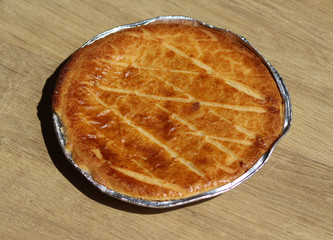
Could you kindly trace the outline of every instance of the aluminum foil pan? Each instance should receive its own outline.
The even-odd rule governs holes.
[[[267,152],[258,160],[254,166],[241,176],[232,182],[223,186],[207,192],[183,199],[166,201],[151,201],[130,197],[119,193],[105,187],[97,182],[85,171],[77,166],[77,165],[73,160],[70,152],[66,151],[66,142],[60,121],[57,115],[53,111],[53,122],[58,140],[65,155],[72,165],[91,183],[102,192],[110,196],[125,202],[145,207],[156,208],[165,208],[174,207],[191,203],[197,201],[214,197],[232,189],[250,177],[255,173],[267,162],[279,140],[284,136],[291,126],[292,118],[292,112],[290,98],[288,91],[281,77],[272,65],[253,47],[250,44],[245,38],[234,33],[228,30],[212,26],[192,18],[184,16],[162,16],[122,26],[119,26],[106,31],[94,37],[82,46],[83,47],[90,44],[99,39],[103,38],[108,35],[123,30],[149,24],[160,21],[167,21],[188,23],[196,25],[200,25],[220,31],[223,31],[249,49],[257,55],[270,71],[277,84],[285,104],[285,113],[284,128],[281,135]]]

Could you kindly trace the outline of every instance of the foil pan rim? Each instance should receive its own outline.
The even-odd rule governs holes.
[[[257,55],[266,66],[274,78],[277,84],[285,104],[285,116],[283,132],[267,152],[255,163],[253,167],[232,182],[212,190],[190,197],[176,200],[158,201],[145,200],[128,196],[109,189],[95,181],[89,173],[79,167],[73,160],[70,152],[66,151],[66,140],[63,131],[62,125],[60,119],[52,108],[53,124],[59,143],[64,154],[69,162],[92,184],[98,189],[105,194],[125,202],[143,207],[154,208],[167,208],[179,206],[214,197],[222,194],[232,189],[249,178],[261,168],[268,160],[277,144],[290,128],[292,121],[292,110],[289,92],[282,78],[273,66],[260,54],[258,50],[253,47],[245,38],[226,29],[216,27],[190,17],[177,15],[171,15],[169,16],[161,16],[137,22],[119,26],[101,33],[92,38],[80,47],[82,48],[91,44],[97,40],[111,34],[122,30],[150,24],[159,21],[163,21],[170,20],[175,21],[179,20],[184,21],[191,21],[195,24],[197,24],[220,31],[225,31]]]

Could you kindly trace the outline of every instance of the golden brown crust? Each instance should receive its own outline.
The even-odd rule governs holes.
[[[109,188],[123,194],[133,197],[151,200],[178,199],[195,195],[229,183],[247,171],[270,147],[281,134],[284,115],[282,99],[277,86],[269,71],[256,55],[242,45],[221,32],[203,27],[168,23],[170,24],[152,24],[115,33],[82,48],[75,53],[61,71],[54,94],[53,107],[60,118],[65,129],[68,150],[72,152],[73,159],[82,168],[90,172],[94,179]]]

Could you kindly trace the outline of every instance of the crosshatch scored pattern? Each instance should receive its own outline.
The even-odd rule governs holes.
[[[222,32],[203,27],[184,24],[158,23],[125,30],[115,33],[86,46],[75,53],[61,71],[54,97],[53,106],[63,124],[67,142],[66,147],[79,167],[89,172],[95,180],[111,189],[129,196],[151,200],[167,200],[188,197],[207,191],[231,182],[249,169],[281,134],[284,110],[281,96],[274,80],[265,66],[255,54]]]

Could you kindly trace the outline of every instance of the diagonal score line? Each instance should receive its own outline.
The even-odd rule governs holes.
[[[84,123],[90,126],[91,127],[103,137],[106,139],[107,139],[107,144],[111,143],[109,142],[114,142],[111,139],[102,132],[96,128],[93,124],[90,123],[87,118],[83,116],[79,117],[84,121]],[[144,167],[137,161],[134,159],[130,159],[136,164],[143,170],[148,174],[151,175],[153,175],[152,172],[149,171]],[[102,156],[99,150],[99,155],[101,159],[102,157]]]
[[[98,89],[109,92],[119,93],[126,94],[133,94],[138,96],[147,98],[152,99],[163,101],[170,101],[177,102],[190,103],[191,101],[185,98],[173,97],[167,97],[149,94],[145,94],[134,90],[128,90],[119,88],[115,88],[103,86],[98,86]],[[93,86],[93,84],[85,82],[84,84],[91,86]]]
[[[136,179],[142,182],[149,184],[154,185],[168,189],[178,192],[181,192],[185,190],[178,185],[169,183],[164,180],[157,178],[150,177],[143,174],[138,173],[130,170],[118,167],[112,167],[116,170],[128,176]]]
[[[194,135],[202,137],[208,142],[213,145],[221,151],[226,153],[230,155],[232,158],[237,159],[238,159],[237,155],[234,152],[227,148],[222,145],[221,143],[217,142],[204,132],[202,131],[198,131],[197,127],[186,120],[182,118],[178,115],[174,113],[170,112],[170,111],[163,107],[158,104],[154,104],[158,107],[171,115],[171,117],[187,126],[193,131],[194,131]]]
[[[235,143],[243,145],[249,146],[253,143],[249,140],[235,139],[229,138],[210,136],[212,135],[208,136],[213,139],[214,139],[227,142]]]
[[[163,83],[164,83],[170,86],[178,92],[182,94],[183,94],[188,97],[188,99],[192,100],[194,102],[198,102],[200,101],[196,99],[189,94],[185,92],[181,89],[172,83],[159,76],[158,75],[151,72],[149,72],[149,74],[156,78]]]
[[[219,117],[223,120],[232,125],[240,132],[241,132],[250,137],[255,137],[255,134],[251,131],[234,123],[227,119],[223,117],[219,114],[217,113],[213,110],[211,110],[212,113]],[[166,83],[172,87],[177,91],[185,95],[191,100],[194,102],[200,102],[191,95],[185,92],[184,91],[168,81],[155,74],[151,73],[149,73],[161,81],[165,83]]]
[[[103,86],[98,86],[99,89],[105,91],[118,93],[127,94],[133,94],[138,96],[157,100],[162,101],[169,101],[187,103],[191,103],[194,102],[190,99],[175,97],[167,97],[149,94],[145,94],[137,91],[122,89],[118,88],[114,88]],[[224,104],[212,102],[204,101],[200,101],[200,104],[206,106],[220,108],[228,109],[232,110],[250,112],[265,113],[266,111],[265,109],[261,107],[245,106],[234,105]],[[87,85],[91,85],[93,84],[89,84]]]
[[[216,73],[213,68],[199,60],[199,59],[188,56],[187,54],[175,47],[171,45],[164,42],[163,41],[163,45],[170,50],[183,57],[190,60],[197,66],[202,69],[206,70],[207,73],[212,75],[218,78],[223,79],[222,77],[217,74]],[[265,95],[250,87],[240,82],[229,79],[228,79],[224,81],[232,87],[248,95],[261,100],[265,99]]]
[[[151,41],[157,41],[161,42],[163,46],[177,54],[191,61],[197,66],[202,69],[203,69],[208,73],[216,76],[217,75],[212,67],[204,63],[198,59],[190,56],[188,55],[184,52],[174,46],[171,45],[167,43],[162,39],[154,38],[154,36],[148,31],[143,29],[143,34],[146,40]],[[254,89],[246,85],[236,81],[232,80],[228,79],[230,80],[225,81],[227,84],[236,89],[248,95],[261,100],[265,99],[265,95]],[[211,38],[216,40],[216,36],[205,30],[201,30],[206,33],[205,34]],[[132,33],[132,36],[138,37],[139,35]],[[216,77],[223,79],[220,75]]]
[[[173,113],[167,109],[163,107],[158,104],[155,104],[156,106],[169,114],[170,114],[171,117],[183,124],[190,128],[192,131],[199,132],[197,127],[193,124],[190,123],[186,120],[182,118],[178,115],[175,113]]]
[[[109,59],[100,58],[91,60],[99,64],[102,63],[108,63],[112,65],[116,65],[124,67],[128,67],[132,66],[140,70],[148,70],[155,71],[170,72],[175,73],[192,74],[197,75],[201,74],[201,72],[185,70],[174,69],[162,68],[157,68],[140,66],[133,62],[131,64],[123,62],[110,60],[111,59]],[[229,77],[230,73],[231,72],[219,72],[224,75],[223,76],[223,77],[213,74],[212,76],[218,79],[224,80],[229,85],[233,87],[235,89],[238,82],[240,86],[245,86],[242,88],[247,88],[249,89],[250,87],[235,80],[233,80]],[[252,75],[254,74],[250,75],[247,75],[247,77],[261,77],[264,75],[260,74]],[[258,98],[264,98],[263,94],[257,91],[256,92],[252,94],[258,94]],[[236,86],[232,86],[233,83]],[[251,91],[256,91],[252,89],[251,89]],[[225,79],[228,78],[227,80]]]
[[[255,133],[243,127],[238,125],[223,117],[219,114],[217,113],[213,110],[211,110],[211,112],[218,116],[223,120],[234,126],[238,131],[243,133],[252,138],[255,137]],[[191,95],[185,92],[184,91],[168,81],[155,74],[151,72],[147,72],[151,75],[155,77],[161,81],[172,87],[177,91],[185,95],[191,100],[195,102],[200,102]],[[102,59],[98,59],[102,61],[103,61],[117,64],[121,66],[127,67],[130,66],[126,63],[119,62],[115,62],[110,60]],[[135,66],[140,69],[140,68],[150,70],[166,71],[170,71],[168,70],[152,68],[147,68],[141,67]],[[186,73],[192,74],[190,73],[195,73],[200,74],[196,72],[185,71],[179,70],[169,70],[172,71]],[[231,80],[229,79],[230,82],[237,82],[232,80]]]
[[[229,85],[234,88],[248,95],[258,99],[263,100],[265,99],[265,95],[259,92],[240,82],[234,80],[228,79],[230,78],[223,77],[224,81]]]
[[[130,159],[134,162],[148,174],[151,176],[156,178],[156,177],[152,172],[148,170],[144,167],[143,167],[141,163],[135,159]],[[147,158],[141,157],[142,160],[144,160]]]
[[[164,149],[174,158],[178,160],[184,165],[188,167],[189,169],[197,174],[202,177],[204,176],[202,172],[193,165],[194,164],[190,162],[181,157],[179,157],[179,155],[166,145],[161,142],[148,132],[142,128],[136,125],[131,121],[123,116],[119,111],[112,107],[110,107],[111,110],[127,124],[138,131],[139,132],[143,135],[150,139],[150,140],[158,145]]]
[[[253,143],[249,140],[243,139],[235,139],[231,138],[219,137],[211,135],[205,135],[208,137],[215,140],[219,140],[221,141],[235,143],[243,145],[249,146]],[[189,132],[185,134],[188,134],[198,136],[205,136],[203,132],[201,131],[197,132]]]
[[[161,143],[163,148],[176,159],[178,159],[181,163],[200,176],[205,178],[206,176],[190,162],[189,162],[182,158],[179,158],[177,154],[173,150]],[[112,107],[109,106],[97,96],[90,89],[86,89],[100,104],[114,112],[117,115]],[[220,164],[220,163],[216,161],[219,167],[219,168],[228,173],[234,173],[235,170],[227,166],[224,166]],[[149,132],[147,137],[151,140],[155,140],[154,139],[158,142],[155,143],[161,142],[160,141],[156,139]],[[226,165],[230,165],[235,160],[231,159],[226,159]],[[133,128],[140,132],[141,134],[145,134],[144,133],[139,131],[139,127],[134,124]],[[119,116],[120,117],[124,120],[129,120],[123,116],[118,112]],[[151,136],[154,138],[153,139],[149,137]],[[142,130],[145,132],[144,128]]]
[[[121,173],[140,181],[151,185],[155,185],[161,187],[175,191],[180,192],[184,191],[185,190],[178,185],[166,182],[166,181],[159,178],[153,177],[152,177],[139,173],[126,169],[119,167],[114,166],[107,162],[105,163],[108,163],[111,168]],[[98,158],[104,161],[105,161],[99,149],[93,149],[92,151],[95,155]]]
[[[181,56],[191,60],[193,63],[202,69],[206,70],[207,72],[208,73],[220,79],[223,79],[230,86],[248,95],[261,100],[265,99],[265,96],[261,93],[240,82],[229,79],[225,80],[224,77],[222,77],[215,73],[214,69],[197,59],[189,56],[177,48],[168,44],[164,43],[163,43],[166,47]]]
[[[219,168],[228,173],[233,173],[234,169],[227,167],[238,159],[238,156],[232,151],[224,146],[220,143],[215,141],[212,136],[206,135],[206,133],[202,131],[199,131],[197,127],[181,117],[175,113],[173,113],[167,109],[157,104],[154,105],[158,107],[171,115],[171,117],[187,126],[193,131],[193,135],[204,137],[204,140],[217,148],[221,151],[226,153],[231,157],[227,157],[225,160],[227,166],[221,165],[222,164],[215,159],[214,160],[217,164]]]
[[[167,46],[172,47],[169,49],[174,51],[174,50],[178,51],[177,54],[181,54],[179,52],[183,53],[183,55],[185,55],[194,62],[194,64],[203,69],[204,69],[214,77],[225,81],[225,83],[241,92],[245,93],[245,94],[255,98],[258,99],[263,100],[265,99],[265,95],[254,89],[253,89],[245,84],[242,83],[235,80],[230,79],[228,76],[221,76],[215,73],[213,69],[207,65],[203,63],[197,59],[194,59],[188,56],[187,55],[176,48],[170,45]],[[192,74],[201,74],[200,72],[184,70],[168,69],[152,68],[140,66],[133,64],[133,67],[144,70],[159,71],[166,71],[175,73]],[[98,63],[101,62],[108,63],[125,67],[131,66],[129,64],[122,62],[115,61],[104,59],[96,59],[98,60],[93,60]]]
[[[252,131],[245,128],[234,123],[226,118],[224,118],[220,113],[219,115],[216,111],[212,110],[211,109],[211,113],[212,113],[219,117],[228,123],[233,125],[239,132],[243,133],[252,138],[255,138],[256,136],[256,134]]]
[[[139,66],[134,63],[131,65],[127,63],[105,59],[100,58],[98,59],[92,60],[95,61],[97,63],[109,63],[109,64],[121,66],[126,67],[132,66],[140,70],[145,70],[158,71],[171,72],[175,73],[192,74],[202,74],[199,72],[186,70],[168,69],[156,68]]]
[[[163,45],[170,50],[183,57],[190,60],[197,66],[202,69],[207,70],[205,71],[209,74],[213,74],[214,70],[209,66],[201,61],[195,58],[189,56],[182,51],[175,47],[171,45],[164,42],[163,41]]]
[[[210,110],[210,112],[214,114],[220,118],[233,126],[240,132],[248,136],[249,137],[253,138],[257,135],[255,133],[241,126],[236,124],[219,114],[215,111],[214,110]],[[189,94],[188,94],[173,84],[156,75],[152,73],[149,73],[154,76],[161,81],[172,87],[177,91],[187,96],[189,100],[190,100],[193,102],[197,102],[198,100],[193,97]],[[93,86],[93,84],[88,82],[82,82],[85,84],[91,86]],[[129,92],[128,94],[130,94]]]
[[[151,134],[142,128],[136,125],[130,120],[125,117],[113,106],[109,106],[103,101],[95,94],[89,89],[87,87],[87,91],[101,104],[110,110],[121,119],[128,125],[136,130],[143,135],[148,138],[153,142],[161,147],[167,152],[174,158],[190,169],[193,172],[202,177],[206,177],[205,176],[192,162],[186,160],[178,155],[177,153],[157,139]]]

